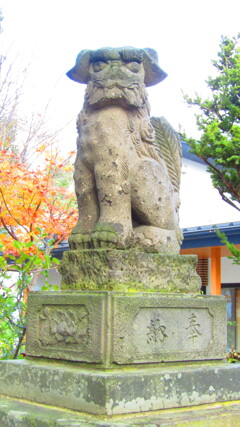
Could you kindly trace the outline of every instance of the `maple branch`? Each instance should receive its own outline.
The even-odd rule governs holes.
[[[15,327],[16,327],[20,328],[24,330],[25,328],[25,327],[18,324],[12,321],[12,319],[8,316],[6,316],[0,315],[0,318],[4,319],[6,318],[9,322],[9,323]]]
[[[36,214],[36,213],[40,207],[41,206],[41,202],[40,200],[35,210],[33,215]],[[33,222],[31,222],[29,229],[30,233],[32,233],[33,229]],[[31,234],[30,239],[30,241],[33,242],[34,240],[33,236]]]
[[[3,218],[1,216],[0,218],[1,222],[4,228],[11,237],[15,240],[19,241],[18,237],[16,235],[13,231],[13,230],[10,231]],[[1,208],[0,210],[1,212]]]
[[[9,208],[5,199],[4,193],[3,192],[1,188],[0,189],[0,193],[2,196],[3,201],[6,208],[9,214],[14,221],[27,232],[28,232],[28,229],[17,220],[18,219],[14,217],[11,212]]]
[[[23,341],[25,337],[26,331],[26,327],[20,327],[24,329],[23,330],[22,334],[19,339],[16,349],[14,353],[13,359],[16,359],[18,356],[19,351],[21,347]]]

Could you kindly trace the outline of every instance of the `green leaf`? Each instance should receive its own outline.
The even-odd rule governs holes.
[[[33,242],[29,241],[30,242],[27,242],[23,245],[27,248],[32,247],[34,246]]]
[[[22,250],[23,248],[23,243],[19,241],[16,241],[16,239],[13,243],[15,248],[19,250]]]

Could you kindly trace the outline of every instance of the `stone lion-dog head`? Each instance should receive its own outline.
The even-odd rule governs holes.
[[[138,107],[143,107],[146,101],[146,94],[145,87],[151,86],[157,84],[166,77],[166,73],[159,67],[157,53],[152,49],[137,49],[130,47],[125,47],[121,48],[102,48],[94,51],[88,50],[81,51],[77,58],[75,67],[66,74],[74,81],[87,84],[86,100],[92,108],[99,108],[116,103],[126,108]]]

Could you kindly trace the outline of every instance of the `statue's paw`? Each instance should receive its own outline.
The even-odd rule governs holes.
[[[90,249],[92,246],[91,234],[83,234],[79,233],[77,234],[72,234],[70,235],[68,240],[70,248],[75,250],[78,249]]]
[[[132,229],[126,228],[122,224],[118,223],[99,223],[96,228],[92,236],[92,242],[94,248],[104,248],[108,247],[122,249],[128,248],[131,246],[132,238]]]
[[[134,246],[146,252],[158,252],[164,254],[178,254],[180,249],[180,245],[177,238],[176,234],[176,230],[172,230],[162,229],[157,227],[151,226],[139,226],[134,229]]]
[[[118,237],[116,233],[107,231],[96,231],[91,235],[92,244],[95,249],[108,247],[115,248],[117,247],[118,239]]]

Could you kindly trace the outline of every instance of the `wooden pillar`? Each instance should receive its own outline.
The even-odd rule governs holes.
[[[214,295],[221,295],[221,248],[219,247],[212,247],[211,250],[211,294]]]

